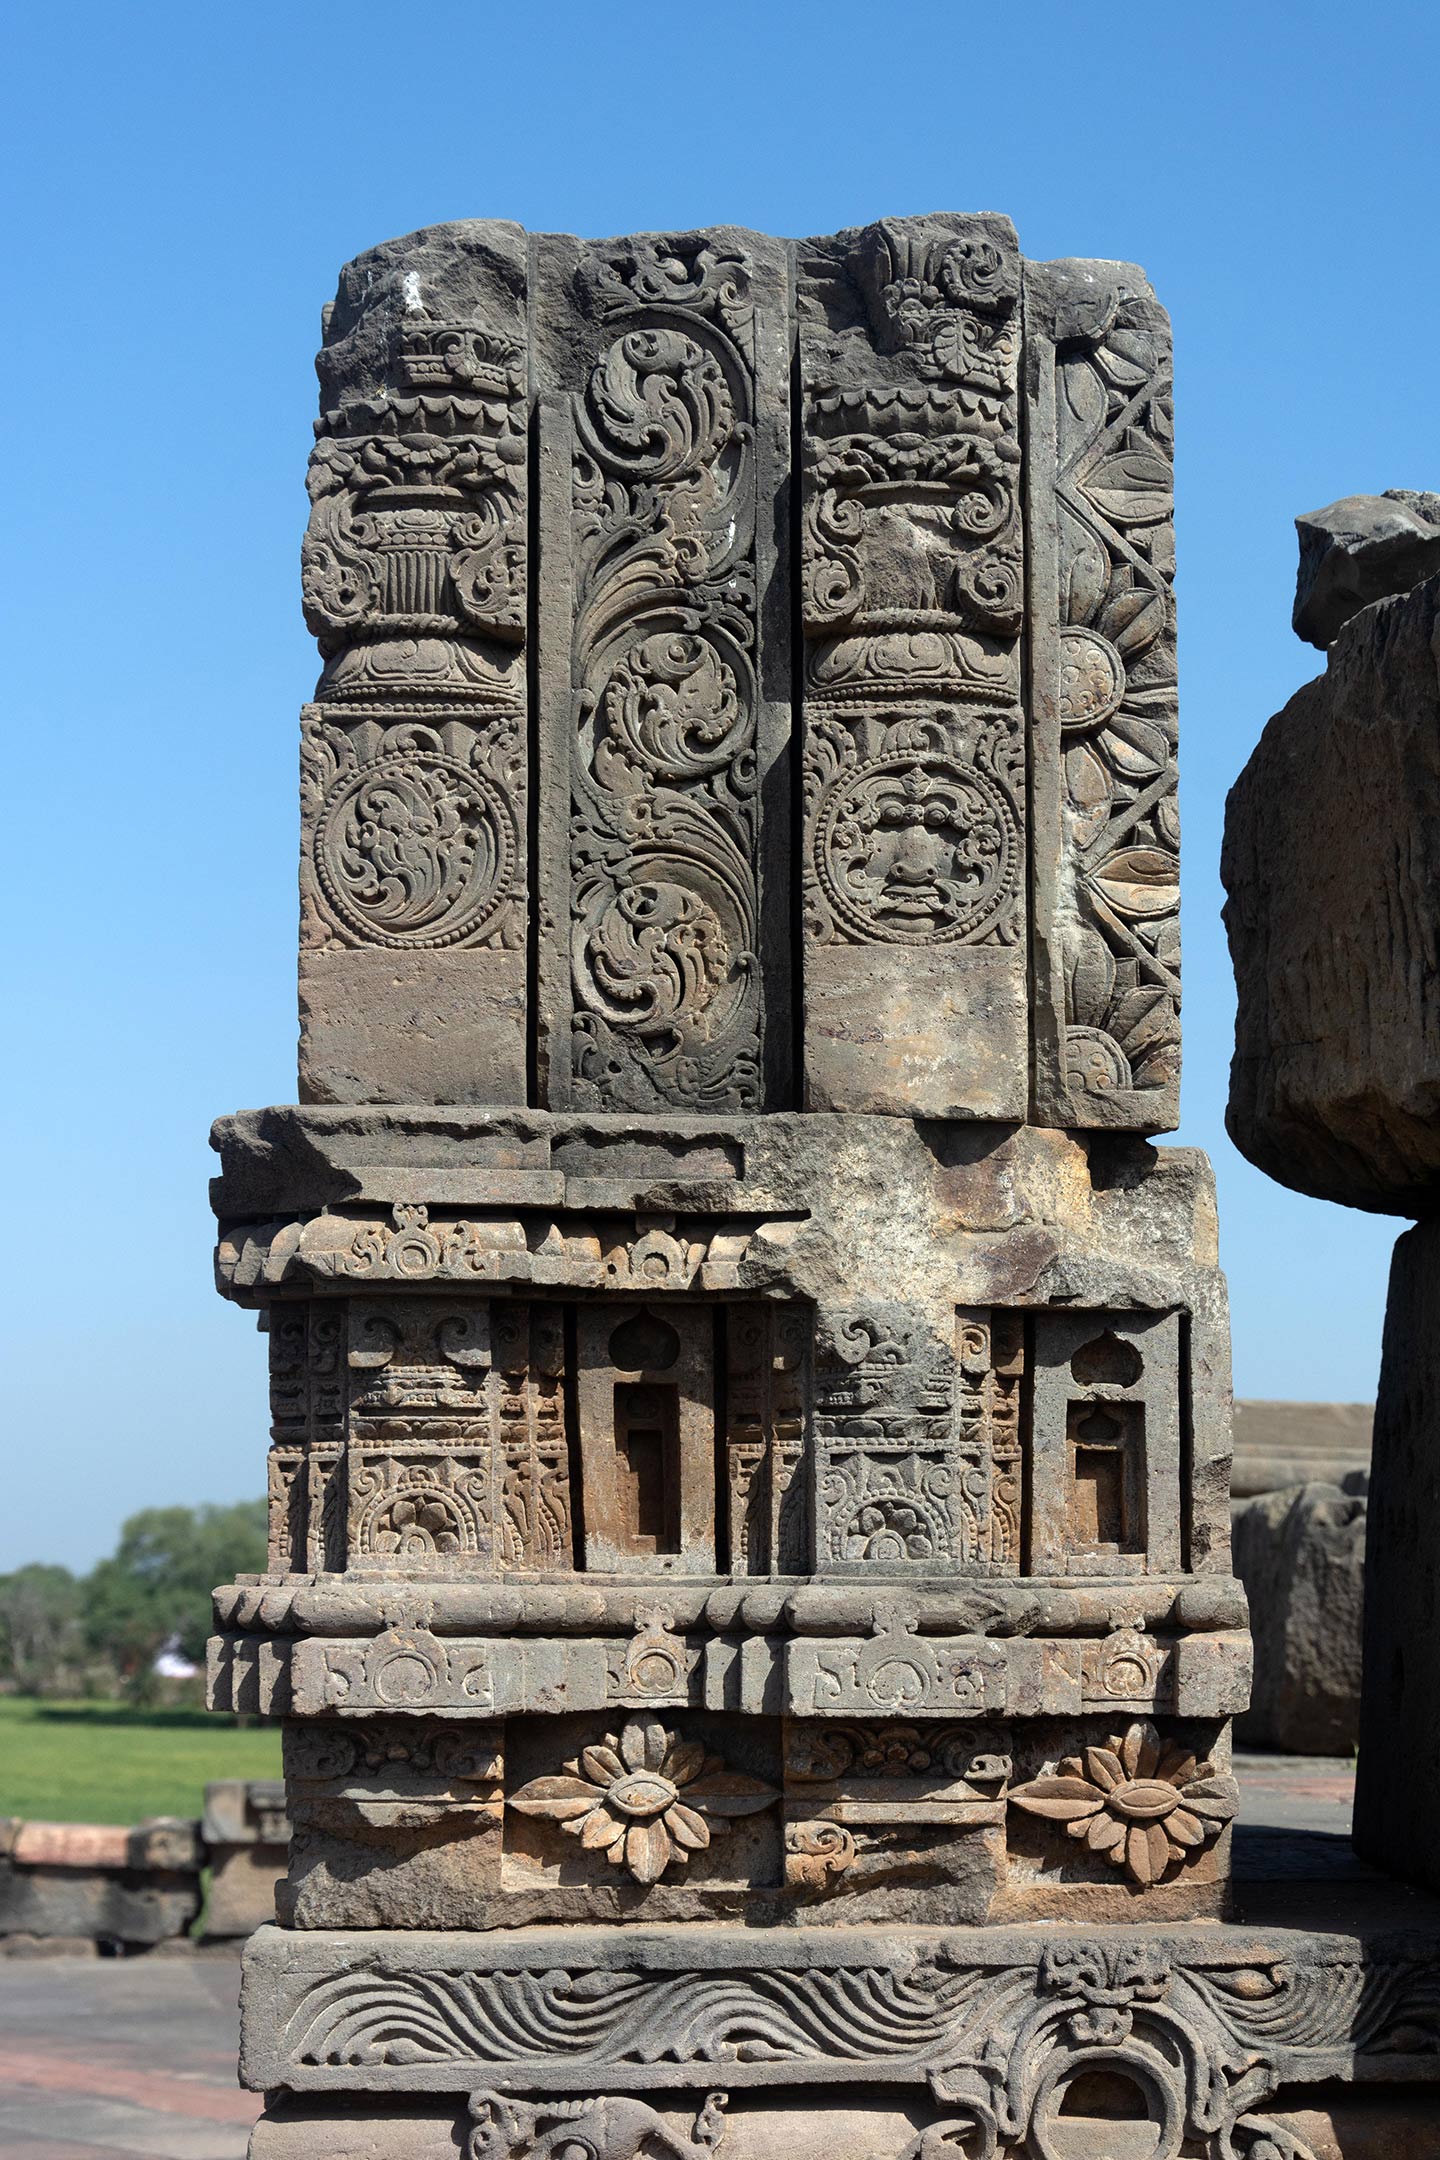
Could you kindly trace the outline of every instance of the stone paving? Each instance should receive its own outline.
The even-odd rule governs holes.
[[[230,1952],[176,1956],[151,1954],[125,1960],[34,1957],[0,1963],[0,2154],[26,2160],[244,2160],[250,2125],[261,2110],[259,2097],[239,2091],[235,2079],[239,1960]]]
[[[262,2102],[234,2085],[239,1958],[228,1951],[190,1955],[155,1954],[123,1960],[36,1957],[0,1961],[0,2156],[22,2160],[244,2160],[249,2130]],[[1331,1759],[1236,1755],[1243,1801],[1236,1835],[1235,1874],[1239,1880],[1369,1875],[1347,1844],[1355,1766]]]

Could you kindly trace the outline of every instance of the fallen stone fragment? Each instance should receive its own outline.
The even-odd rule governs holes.
[[[1296,519],[1300,553],[1292,624],[1298,636],[1323,650],[1331,645],[1346,622],[1375,600],[1406,593],[1440,571],[1440,494],[1393,488],[1378,496],[1354,495]]]
[[[1440,769],[1440,576],[1403,597],[1374,604],[1347,624],[1330,652],[1325,674],[1303,687],[1270,722],[1228,798],[1221,872],[1228,897],[1224,912],[1239,998],[1226,1128],[1243,1154],[1259,1168],[1293,1189],[1363,1208],[1416,1217],[1440,1204]]]
[[[1243,1745],[1275,1748],[1291,1754],[1346,1755],[1358,1739],[1366,1500],[1328,1483],[1308,1483],[1286,1490],[1272,1491],[1237,1505],[1232,1513],[1235,1568],[1247,1591],[1255,1650],[1255,1680],[1250,1706],[1237,1721],[1237,1737]]]

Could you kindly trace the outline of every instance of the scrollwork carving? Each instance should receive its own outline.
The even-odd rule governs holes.
[[[571,961],[574,1083],[580,1099],[641,1108],[753,1108],[759,1103],[761,1006],[757,884],[755,465],[749,271],[738,257],[637,246],[588,253],[579,278],[603,323],[606,343],[574,401],[575,649],[578,724],[571,815]]]

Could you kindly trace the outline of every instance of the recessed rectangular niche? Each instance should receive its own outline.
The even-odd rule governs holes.
[[[678,1390],[670,1384],[617,1383],[614,1390],[618,1493],[622,1513],[621,1534],[629,1548],[638,1554],[673,1554],[679,1551],[679,1514],[680,1470],[678,1443]]]
[[[584,1566],[589,1572],[632,1573],[642,1569],[696,1575],[715,1571],[716,1449],[713,1310],[707,1306],[674,1306],[661,1298],[648,1305],[638,1302],[579,1308],[577,1315],[577,1405],[581,1462]]]
[[[1103,1556],[1144,1552],[1143,1405],[1130,1403],[1081,1401],[1070,1403],[1067,1419],[1070,1477],[1068,1540],[1072,1552]]]
[[[1180,1569],[1180,1396],[1179,1321],[1175,1313],[1146,1313],[1134,1310],[1037,1312],[1033,1319],[1028,1571],[1097,1576],[1164,1574]]]

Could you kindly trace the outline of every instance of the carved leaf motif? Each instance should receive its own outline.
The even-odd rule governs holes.
[[[1084,1779],[1056,1775],[1037,1779],[1011,1793],[1011,1799],[1027,1811],[1064,1824],[1097,1814],[1103,1804],[1101,1794]]]
[[[1154,340],[1150,333],[1116,324],[1109,332],[1096,357],[1107,378],[1117,387],[1128,390],[1140,387],[1153,372],[1156,360]]]
[[[1072,1017],[1081,1025],[1097,1027],[1102,1025],[1115,984],[1116,966],[1113,954],[1098,933],[1086,926],[1076,926],[1068,942],[1068,971],[1069,1007]]]
[[[696,1781],[686,1787],[687,1801],[706,1814],[728,1817],[753,1814],[766,1808],[774,1798],[773,1788],[744,1773],[717,1771]]]
[[[1066,788],[1071,803],[1079,815],[1077,837],[1081,844],[1103,823],[1110,805],[1111,783],[1103,763],[1089,744],[1081,742],[1072,747],[1065,756]]]
[[[1105,729],[1103,738],[1106,755],[1115,768],[1128,779],[1145,781],[1165,770],[1170,758],[1170,746],[1164,731],[1152,723],[1123,712],[1114,716]]]
[[[1078,426],[1080,436],[1085,440],[1094,437],[1104,425],[1108,407],[1108,402],[1104,385],[1095,369],[1087,361],[1075,359],[1066,363],[1060,373],[1065,401]]]
[[[1096,537],[1073,521],[1069,521],[1076,539],[1068,577],[1066,619],[1070,624],[1080,626],[1088,624],[1104,598],[1107,589],[1111,568],[1108,556]]]
[[[1092,873],[1092,882],[1116,913],[1130,921],[1169,914],[1179,905],[1179,874],[1178,857],[1156,848],[1136,847],[1119,851]]]
[[[1133,659],[1148,648],[1165,629],[1168,616],[1167,600],[1164,591],[1143,586],[1134,586],[1117,591],[1103,609],[1098,626],[1125,658]]]
[[[595,1808],[599,1796],[592,1784],[578,1777],[556,1774],[533,1780],[510,1800],[510,1805],[523,1813],[544,1816],[562,1823],[588,1814]]]
[[[1085,493],[1112,523],[1122,528],[1159,522],[1171,513],[1171,475],[1168,463],[1149,448],[1126,447],[1101,460],[1086,478]]]
[[[1152,986],[1132,992],[1116,1004],[1108,1022],[1108,1028],[1133,1064],[1148,1050],[1173,1039],[1175,1023],[1174,1007],[1169,995],[1162,987]]]

